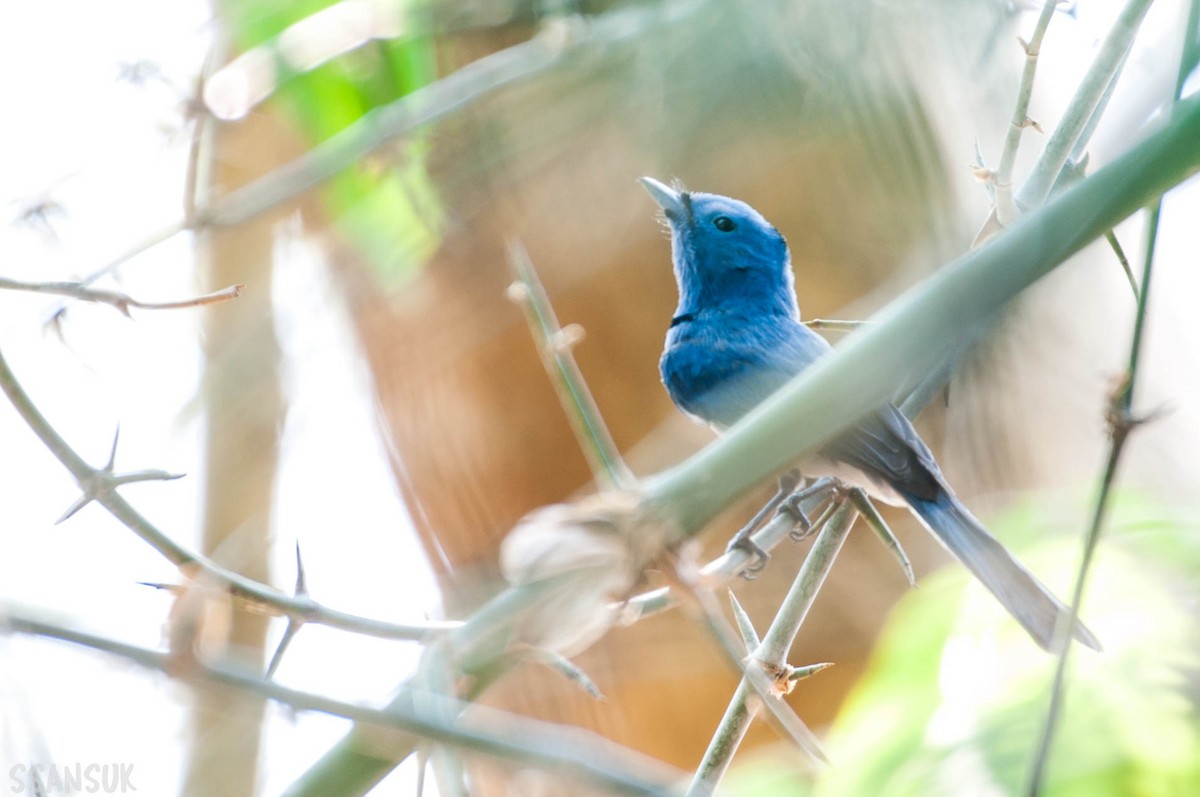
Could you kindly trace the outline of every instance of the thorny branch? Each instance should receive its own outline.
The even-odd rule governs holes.
[[[112,515],[177,566],[194,565],[228,588],[234,597],[250,608],[269,614],[280,615],[382,638],[421,640],[437,632],[457,627],[457,623],[431,622],[416,624],[398,624],[351,614],[327,607],[304,594],[292,596],[231,571],[175,542],[144,517],[118,493],[116,488],[131,481],[172,478],[171,474],[149,470],[118,477],[111,472],[111,462],[103,468],[93,468],[63,439],[37,408],[16,378],[4,357],[0,353],[0,388],[32,430],[75,478],[83,491],[83,503],[93,500],[105,507]],[[77,503],[68,514],[72,514],[84,505]]]
[[[217,291],[181,300],[162,302],[148,302],[135,299],[122,292],[89,287],[86,283],[65,281],[53,282],[27,282],[0,276],[0,289],[65,296],[79,300],[110,305],[126,316],[130,315],[130,308],[153,310],[180,309],[208,305],[235,299],[239,296],[242,285],[233,285]]]
[[[349,719],[377,732],[384,729],[401,730],[448,745],[509,760],[538,764],[621,794],[665,796],[671,793],[665,785],[673,775],[660,763],[600,737],[575,728],[569,729],[438,695],[421,695],[424,706],[434,705],[438,711],[418,710],[414,700],[392,703],[384,710],[279,685],[248,671],[194,661],[181,671],[168,653],[137,646],[52,622],[25,608],[10,604],[0,606],[0,628],[65,641],[114,655],[136,664],[174,677],[225,685],[305,711],[312,711]]]
[[[1106,418],[1110,434],[1110,445],[1092,518],[1081,556],[1067,619],[1060,622],[1056,630],[1054,647],[1058,655],[1047,712],[1032,766],[1026,794],[1032,797],[1040,795],[1064,697],[1066,671],[1070,649],[1068,629],[1074,627],[1093,558],[1100,538],[1119,461],[1131,431],[1158,416],[1156,411],[1140,418],[1133,413],[1134,392],[1140,364],[1162,203],[1161,195],[1150,208],[1141,283],[1127,366],[1121,381],[1111,396]],[[1190,7],[1174,94],[1173,115],[1178,108],[1185,82],[1193,66],[1192,57],[1200,46],[1200,2],[1193,0]]]
[[[598,484],[603,488],[624,489],[632,486],[635,480],[616,446],[572,353],[573,347],[584,334],[578,326],[561,327],[534,266],[523,246],[516,240],[509,242],[508,257],[515,279],[508,289],[508,296],[522,308],[533,337],[546,369]]]

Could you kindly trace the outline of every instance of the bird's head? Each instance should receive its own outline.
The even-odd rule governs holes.
[[[681,187],[673,188],[649,176],[640,181],[661,209],[671,232],[673,260],[681,297],[680,309],[689,312],[736,303],[749,303],[763,310],[794,312],[795,300],[789,254],[785,238],[759,212],[744,202],[720,195],[685,190]]]

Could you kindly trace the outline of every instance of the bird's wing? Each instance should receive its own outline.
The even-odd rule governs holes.
[[[890,485],[901,493],[922,499],[935,500],[941,492],[948,490],[934,457],[906,417],[890,404],[837,437],[821,451],[827,458],[851,465],[861,471]]]

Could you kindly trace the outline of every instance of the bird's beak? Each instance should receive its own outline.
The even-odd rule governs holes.
[[[654,178],[644,176],[639,179],[644,187],[653,199],[665,213],[669,220],[682,218],[687,214],[680,193]]]

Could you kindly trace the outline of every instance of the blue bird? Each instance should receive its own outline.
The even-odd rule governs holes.
[[[663,213],[670,228],[674,271],[681,298],[668,330],[660,365],[661,378],[673,402],[688,415],[719,430],[728,427],[831,349],[830,343],[800,322],[788,247],[782,234],[748,204],[724,196],[675,189],[646,176],[641,181]],[[889,403],[800,464],[806,477],[832,477],[889,504],[905,506],[983,583],[1041,646],[1049,650],[1059,616],[1064,618],[1069,610],[998,542],[955,496],[930,451],[907,418]],[[1097,650],[1098,641],[1081,622],[1072,629],[1076,639]]]

